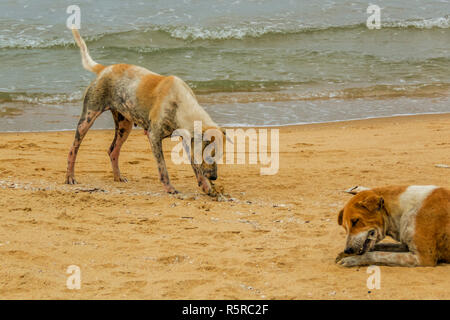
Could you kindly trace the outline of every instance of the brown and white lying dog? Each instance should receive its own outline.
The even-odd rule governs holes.
[[[450,190],[434,186],[392,186],[382,188],[368,189],[358,192],[345,206],[340,212],[338,218],[338,223],[344,227],[347,233],[346,250],[336,258],[337,263],[347,267],[362,265],[383,265],[412,267],[417,266],[434,266],[439,262],[450,262]],[[377,244],[388,235],[400,243],[398,244]]]
[[[201,121],[204,129],[218,128],[223,132],[198,103],[194,94],[187,84],[177,77],[160,75],[138,66],[123,64],[104,66],[93,61],[89,54],[85,43],[77,30],[73,28],[72,32],[81,52],[83,66],[86,70],[96,73],[97,77],[87,88],[84,98],[83,110],[78,124],[73,144],[69,153],[66,180],[66,184],[75,184],[74,169],[76,158],[81,142],[89,129],[100,114],[107,110],[111,110],[115,123],[115,137],[108,152],[110,157],[115,181],[127,182],[120,172],[118,162],[120,150],[131,131],[133,124],[141,126],[145,130],[150,142],[152,151],[157,161],[160,180],[163,184],[166,191],[170,193],[177,193],[176,189],[171,185],[165,163],[162,147],[162,139],[170,136],[177,129],[186,129],[194,137],[194,121]],[[200,164],[191,163],[199,185],[204,192],[212,196],[218,196],[211,180],[217,180],[217,166],[215,162],[209,163],[204,161]],[[203,150],[212,142],[204,142]],[[191,160],[194,155],[191,151]]]

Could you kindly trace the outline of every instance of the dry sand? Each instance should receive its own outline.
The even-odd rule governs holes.
[[[114,134],[110,131],[90,131],[81,148],[76,169],[77,178],[82,184],[70,187],[63,184],[67,154],[74,132],[34,133],[1,133],[0,141],[0,298],[129,299],[450,299],[450,265],[440,265],[434,268],[381,267],[381,289],[368,292],[366,267],[348,269],[336,265],[333,260],[344,246],[345,234],[336,221],[338,211],[351,196],[341,191],[355,185],[376,186],[395,184],[434,184],[449,187],[450,169],[435,167],[436,163],[450,165],[450,114],[356,121],[280,128],[280,170],[276,176],[260,176],[259,165],[220,165],[218,182],[236,201],[217,202],[200,193],[189,165],[176,166],[168,159],[168,168],[173,184],[189,198],[184,200],[163,193],[148,142],[141,130],[135,130],[125,145],[121,157],[121,170],[130,182],[126,184],[113,182],[107,150]],[[70,264],[81,267],[82,285],[80,290],[66,289],[67,269]],[[172,142],[166,141],[164,150],[171,151]]]

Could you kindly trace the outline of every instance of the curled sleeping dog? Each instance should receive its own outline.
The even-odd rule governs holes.
[[[450,190],[434,186],[393,186],[389,187],[371,189],[363,188],[350,200],[340,212],[338,218],[338,223],[344,227],[347,233],[347,239],[345,251],[336,258],[337,263],[347,267],[362,265],[383,265],[412,267],[417,266],[434,266],[439,262],[445,262],[450,263]],[[389,236],[400,243],[380,243],[386,236]]]
[[[201,121],[204,130],[214,128],[221,130],[220,134],[224,133],[198,103],[193,92],[186,83],[177,77],[160,75],[138,66],[123,64],[104,66],[93,61],[89,54],[85,43],[77,30],[73,28],[72,32],[81,52],[83,68],[97,74],[97,78],[90,84],[85,93],[82,113],[76,131],[75,138],[68,157],[68,165],[65,183],[70,184],[76,184],[74,170],[76,158],[81,142],[89,129],[100,114],[109,109],[112,113],[115,124],[115,137],[108,152],[111,162],[115,181],[127,182],[120,172],[118,161],[121,147],[131,132],[133,124],[143,127],[150,142],[152,151],[157,162],[160,180],[168,193],[177,193],[176,189],[171,185],[165,163],[162,147],[162,139],[169,137],[177,129],[186,129],[193,138],[194,126],[194,121]],[[191,163],[199,185],[205,193],[211,196],[218,195],[211,180],[217,180],[217,166],[215,162],[209,163],[204,161],[200,164],[195,164],[193,160],[193,152],[191,152]],[[212,142],[203,142],[203,150]]]

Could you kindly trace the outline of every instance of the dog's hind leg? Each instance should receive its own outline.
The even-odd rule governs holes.
[[[127,139],[132,129],[133,123],[125,118],[122,114],[114,110],[111,110],[112,112],[115,124],[115,136],[113,141],[108,151],[110,158],[112,166],[114,177],[114,181],[123,182],[127,182],[127,179],[121,176],[119,166],[119,157],[121,148],[124,143]]]
[[[82,141],[86,134],[100,114],[104,111],[102,110],[89,110],[85,104],[82,114],[79,120],[76,131],[74,141],[70,150],[68,157],[68,164],[65,183],[68,184],[75,184],[77,183],[74,177],[74,170],[77,154]]]

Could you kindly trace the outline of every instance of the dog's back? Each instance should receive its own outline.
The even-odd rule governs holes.
[[[421,208],[417,214],[415,224],[415,232],[414,239],[416,244],[421,244],[420,248],[425,248],[430,251],[435,251],[437,261],[440,261],[450,263],[450,190],[443,188],[436,188],[423,202]],[[429,236],[433,234],[433,238]]]
[[[116,64],[104,68],[91,83],[86,92],[85,99],[88,104],[93,108],[104,109],[111,109],[116,111],[123,115],[124,117],[147,130],[150,128],[150,113],[153,107],[157,105],[159,95],[157,91],[160,86],[170,81],[170,77],[162,76],[151,72],[144,68],[133,65],[125,64]]]

